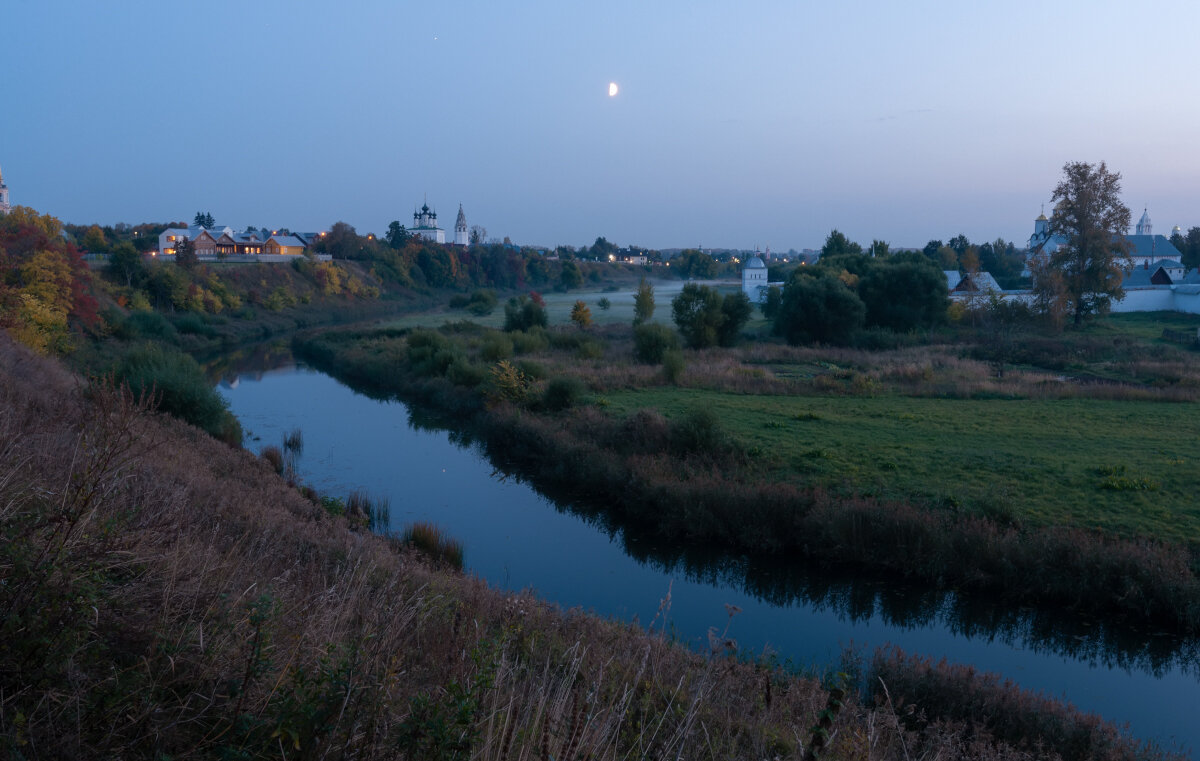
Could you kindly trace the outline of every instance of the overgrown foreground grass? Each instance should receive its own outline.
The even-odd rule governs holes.
[[[800,758],[814,737],[827,735],[829,757],[896,759],[1165,758],[1090,717],[960,671],[881,654],[868,698],[848,694],[841,709],[819,682],[732,657],[732,645],[716,637],[712,653],[696,654],[638,629],[489,589],[480,580],[429,569],[388,539],[362,532],[289,487],[267,462],[176,421],[145,412],[130,396],[76,377],[0,338],[0,754],[13,759],[111,758],[338,759]]]

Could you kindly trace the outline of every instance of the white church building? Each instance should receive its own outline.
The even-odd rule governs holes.
[[[1125,236],[1130,244],[1130,257],[1134,267],[1151,268],[1165,260],[1178,264],[1181,258],[1181,254],[1165,235],[1153,235],[1153,225],[1146,209],[1135,226],[1134,234]],[[1042,213],[1035,219],[1035,230],[1029,240],[1028,249],[1029,259],[1053,254],[1059,247],[1066,244],[1066,239],[1063,235],[1051,234],[1048,218]]]
[[[439,227],[437,221],[437,213],[429,207],[426,201],[420,209],[414,212],[412,227],[407,231],[412,234],[440,244],[446,244],[445,230]],[[466,220],[462,205],[460,203],[455,226],[454,245],[467,246],[469,242],[468,231]]]
[[[1187,272],[1181,261],[1182,255],[1165,235],[1153,234],[1153,223],[1145,208],[1132,234],[1124,236],[1130,245],[1131,268],[1124,273],[1122,283],[1124,296],[1111,304],[1111,312],[1174,311],[1200,314],[1200,271]],[[1034,232],[1029,241],[1027,264],[1025,275],[1028,276],[1028,263],[1040,257],[1047,257],[1067,242],[1065,236],[1051,234],[1048,218],[1042,213],[1036,218]],[[1005,297],[1029,301],[1033,298],[1030,291],[1005,291]]]

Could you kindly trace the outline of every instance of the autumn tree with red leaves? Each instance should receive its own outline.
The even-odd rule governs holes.
[[[62,223],[51,215],[40,215],[29,207],[18,206],[0,217],[0,326],[21,342],[42,353],[63,353],[71,349],[70,332],[72,326],[86,328],[98,324],[97,303],[90,293],[91,275],[78,250],[62,236]]]

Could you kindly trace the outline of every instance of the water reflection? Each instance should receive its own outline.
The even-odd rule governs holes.
[[[1176,668],[1194,678],[1200,678],[1200,642],[1126,626],[1115,626],[1055,609],[1014,608],[985,596],[939,591],[841,567],[809,564],[778,557],[756,557],[723,553],[712,548],[664,543],[652,532],[630,520],[623,520],[581,495],[531,479],[505,460],[502,449],[492,446],[437,412],[408,404],[407,425],[414,430],[445,433],[454,444],[486,456],[498,475],[528,484],[549,497],[556,509],[583,520],[619,543],[629,557],[668,576],[683,576],[696,583],[736,588],[765,603],[776,607],[803,606],[830,612],[851,623],[867,622],[877,617],[890,626],[906,629],[937,626],[955,634],[985,642],[998,641],[1038,652],[1068,657],[1079,662],[1160,676]],[[298,364],[286,341],[254,345],[201,362],[213,381],[234,389],[242,378],[260,379],[266,372]],[[350,386],[358,394],[384,400],[391,398]]]
[[[1200,641],[1125,625],[1115,625],[1056,608],[1014,607],[985,595],[939,590],[845,567],[809,563],[782,557],[732,554],[710,547],[663,542],[654,532],[632,520],[625,520],[578,493],[531,478],[506,461],[503,451],[467,431],[453,428],[450,419],[409,405],[409,425],[417,430],[444,430],[455,444],[481,452],[504,476],[525,482],[550,498],[557,510],[577,516],[619,541],[628,556],[667,575],[682,575],[693,582],[736,588],[765,603],[781,607],[800,605],[833,612],[851,623],[865,623],[876,617],[891,626],[908,629],[938,625],[951,633],[983,641],[999,641],[1036,652],[1064,656],[1089,664],[1161,676],[1175,668],[1200,679]]]

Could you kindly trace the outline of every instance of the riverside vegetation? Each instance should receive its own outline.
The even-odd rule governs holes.
[[[0,336],[0,622],[0,746],[12,758],[444,758],[813,757],[818,749],[846,758],[1166,758],[1092,717],[959,668],[881,652],[864,671],[814,678],[737,655],[736,641],[714,630],[709,654],[686,651],[664,635],[553,608],[526,595],[506,595],[453,571],[462,549],[432,526],[413,526],[406,541],[368,533],[371,518],[387,510],[359,494],[343,500],[316,494],[297,481],[288,456],[304,443],[293,433],[257,458],[241,449],[237,423],[202,394],[205,379],[181,349],[202,350],[309,325],[428,303],[426,266],[439,277],[463,277],[451,252],[428,252],[422,243],[363,262],[347,255],[332,270],[381,288],[399,303],[371,307],[371,291],[334,295],[308,259],[291,268],[152,265],[147,272],[180,285],[167,300],[141,304],[135,271],[94,277],[58,234],[57,220],[20,209],[0,221],[0,319],[6,332],[42,353],[67,353],[94,378],[88,382]],[[417,349],[443,382],[452,364],[459,385],[430,384],[428,393],[470,408],[469,381],[509,380],[508,409],[575,410],[592,391],[579,378],[531,385],[537,363],[501,358],[543,343],[585,358],[605,355],[606,345],[580,330],[568,336],[533,331],[491,341],[495,367],[448,359],[436,336]],[[686,378],[679,349],[667,347],[662,359],[674,381]],[[705,437],[703,425],[677,439],[686,450]],[[368,249],[362,239],[343,236],[343,253]],[[831,684],[855,684],[859,675],[867,689],[844,693]],[[156,406],[199,428],[153,413]]]
[[[277,475],[277,465],[147,409],[126,391],[100,382],[88,383],[0,336],[0,625],[6,645],[0,652],[0,744],[9,758],[525,758],[798,758],[820,746],[839,758],[1167,758],[1093,718],[959,669],[882,653],[869,667],[867,695],[832,689],[853,674],[816,679],[736,656],[736,641],[715,629],[708,654],[675,645],[652,624],[651,631],[554,608],[527,595],[504,594],[460,573],[431,567],[397,541],[365,531],[364,522],[328,510]]]
[[[1200,394],[1200,364],[1189,350],[1143,336],[1152,317],[1111,318],[1077,334],[1030,333],[1002,350],[985,329],[969,326],[922,335],[867,334],[872,345],[888,339],[892,348],[798,347],[762,340],[731,349],[681,350],[665,326],[496,330],[459,322],[438,330],[344,330],[301,337],[295,344],[311,362],[366,389],[403,395],[459,415],[488,442],[490,454],[557,492],[590,496],[591,509],[664,536],[751,553],[785,554],[894,574],[943,588],[986,593],[1019,604],[1055,606],[1188,635],[1200,633],[1200,514],[1192,497],[1196,486],[1191,443],[1200,431],[1188,410]],[[1173,314],[1159,319],[1195,330],[1195,318]],[[997,351],[1004,351],[1004,373],[997,373]]]
[[[398,541],[366,532],[364,523],[327,509],[277,475],[274,463],[214,440],[193,427],[148,411],[124,390],[79,378],[0,337],[0,620],[6,646],[0,653],[0,743],[10,758],[151,757],[422,759],[618,759],[622,757],[799,757],[821,744],[834,757],[988,759],[1169,757],[1131,741],[1098,720],[968,673],[884,653],[871,666],[869,695],[831,690],[842,677],[811,678],[737,656],[736,641],[714,631],[712,652],[693,653],[660,633],[553,608],[527,595],[495,592],[478,580],[425,564]],[[940,694],[935,714],[889,684]]]

